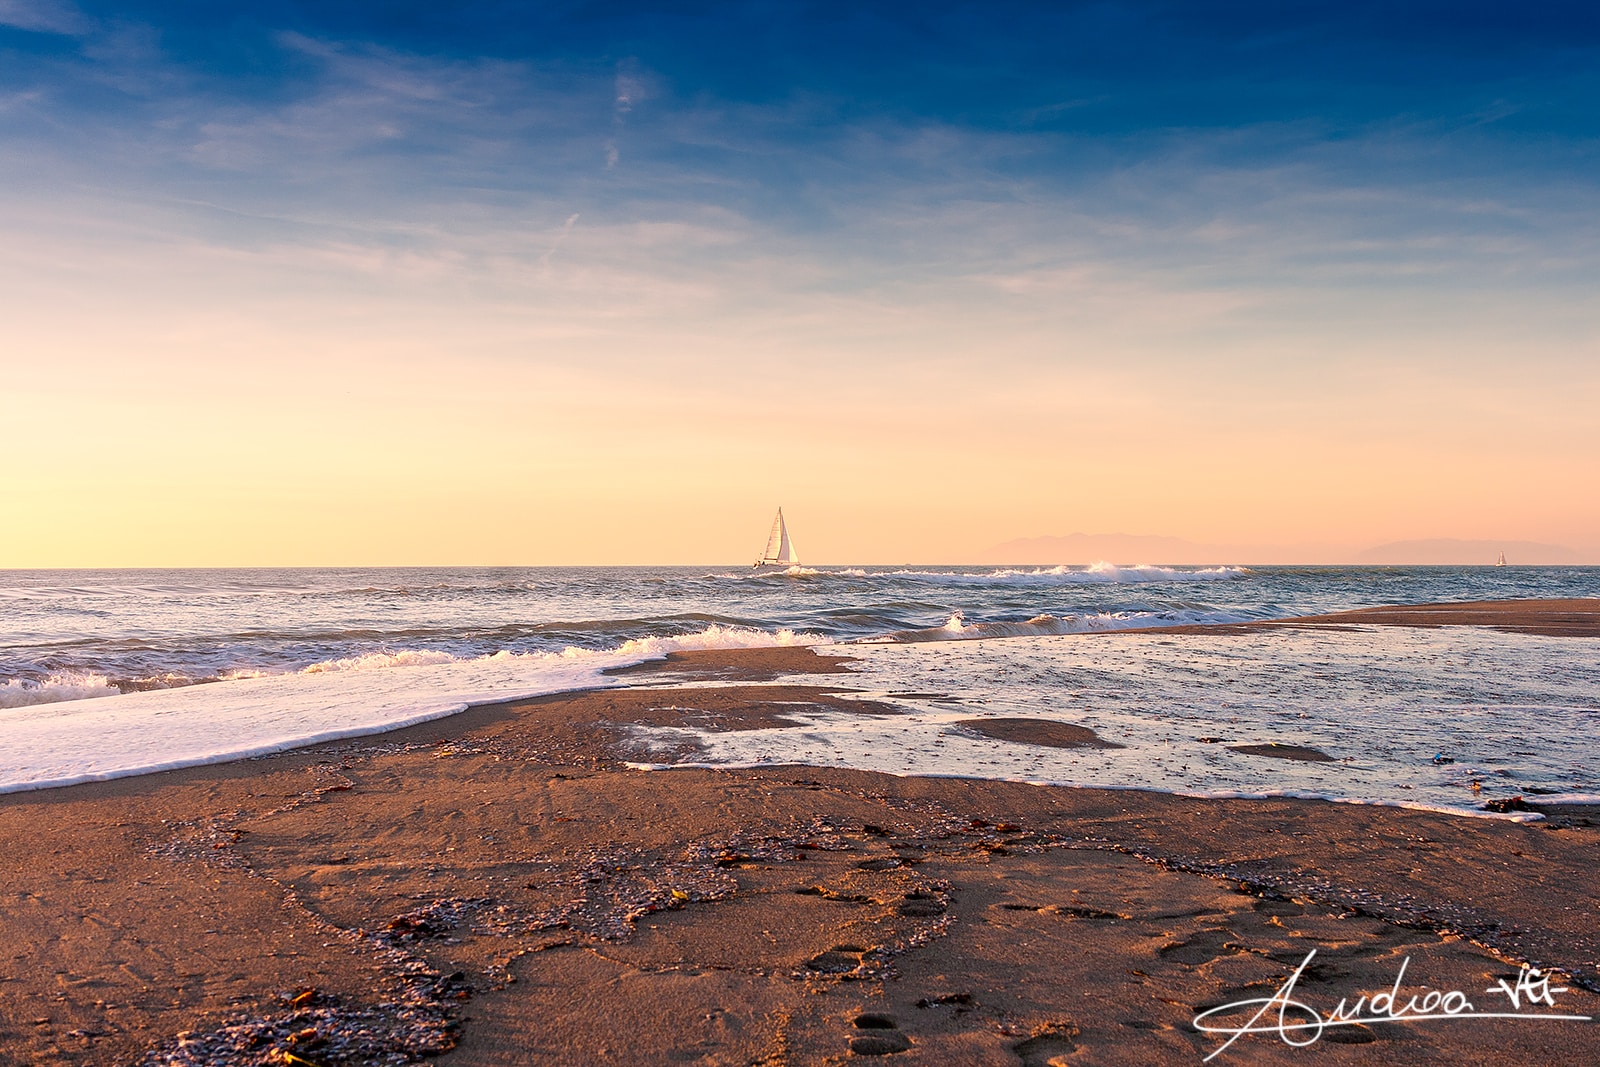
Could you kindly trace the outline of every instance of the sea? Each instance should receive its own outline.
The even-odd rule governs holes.
[[[1600,596],[1600,567],[1175,567],[1096,565],[855,567],[395,568],[0,571],[0,792],[43,788],[265,754],[440,718],[475,704],[622,683],[605,670],[686,649],[805,645],[852,658],[855,675],[837,683],[902,708],[902,716],[855,716],[800,703],[788,727],[732,733],[628,726],[641,774],[681,766],[810,765],[1226,796],[1302,796],[1494,816],[1490,803],[1518,796],[1555,802],[1600,801],[1600,639],[1540,637],[1467,627],[1140,633],[1153,627],[1272,619],[1391,604]],[[987,738],[963,724],[987,716],[1047,718],[1090,728],[1119,749],[1055,749]],[[1331,758],[1308,763],[1241,753],[1235,747],[1275,742],[1316,748]]]

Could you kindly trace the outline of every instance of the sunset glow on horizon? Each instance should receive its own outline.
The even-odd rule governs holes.
[[[0,412],[0,567],[711,563],[754,559],[780,503],[808,563],[965,562],[1016,538],[1121,531],[1336,561],[1383,542],[1436,538],[1545,542],[1600,564],[1600,193],[1596,113],[1600,19],[1421,5],[1406,19],[1375,5],[1231,5],[1226,16],[1168,4],[926,6],[903,22],[846,5],[702,5],[668,16],[628,5],[517,14],[411,6],[247,4],[248,13],[161,2],[120,7],[14,0],[0,4]]]

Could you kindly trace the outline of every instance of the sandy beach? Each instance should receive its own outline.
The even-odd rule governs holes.
[[[1094,3],[144,3],[0,0],[0,1067],[1070,1067],[1600,1066],[1600,174],[1600,8],[1576,4]]]
[[[422,726],[240,762],[0,797],[0,892],[9,950],[0,966],[0,1062],[23,1064],[822,1064],[854,1061],[941,1064],[1195,1064],[1226,1040],[1194,1028],[1196,1015],[1229,1002],[1270,997],[1299,969],[1295,996],[1323,1010],[1396,986],[1404,997],[1459,989],[1483,1012],[1509,1011],[1496,983],[1515,987],[1522,963],[1556,973],[1560,1014],[1600,1016],[1600,812],[1528,802],[1528,823],[1308,800],[1230,800],[811,768],[635,770],[637,727],[685,725],[721,732],[782,725],[798,705],[857,715],[897,715],[894,705],[851,699],[848,657],[779,648],[675,654],[624,672],[630,686],[482,707]],[[1274,1034],[1248,1034],[1211,1062],[1382,1064],[1586,1063],[1600,1061],[1600,1031],[1592,1021],[1456,1019],[1330,1027],[1311,1048],[1290,1048]],[[1482,625],[1554,636],[1600,633],[1596,601],[1517,602],[1361,611],[1295,625]],[[1076,724],[989,718],[968,725],[1005,741],[1063,747],[1115,744]],[[1251,758],[1317,760],[1315,749],[1241,746]]]

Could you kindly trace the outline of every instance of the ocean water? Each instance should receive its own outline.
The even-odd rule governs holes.
[[[1092,567],[909,567],[799,568],[768,574],[741,568],[473,568],[0,572],[0,792],[231,758],[421,721],[486,701],[613,683],[601,671],[681,648],[833,643],[860,659],[858,685],[872,693],[939,692],[960,704],[902,699],[904,719],[807,723],[796,730],[702,737],[708,762],[743,764],[796,760],[913,773],[965,774],[1206,793],[1297,794],[1475,810],[1488,797],[1529,790],[1558,795],[1599,793],[1600,644],[1591,639],[1541,639],[1464,629],[1249,636],[1102,635],[1101,631],[1292,616],[1393,603],[1600,595],[1598,568],[1177,568],[1097,564]],[[958,718],[1000,713],[1054,717],[1091,726],[1127,748],[1088,753],[981,740],[952,725]],[[1300,765],[1231,753],[1226,744],[1289,740],[1324,748],[1337,762]]]

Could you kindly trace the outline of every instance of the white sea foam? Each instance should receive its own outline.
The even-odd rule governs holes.
[[[1190,569],[1146,565],[1117,565],[1101,561],[1082,568],[1063,565],[1046,568],[1020,569],[999,568],[985,573],[972,573],[907,569],[887,573],[894,577],[965,584],[1032,586],[1139,584],[1228,581],[1246,577],[1250,572],[1244,567],[1218,567]]]
[[[358,656],[318,662],[303,668],[300,673],[313,674],[342,671],[382,669],[395,667],[435,665],[459,662],[460,658],[448,652],[432,650],[402,650],[393,652],[382,651],[366,653]]]
[[[835,570],[795,566],[784,569],[708,574],[708,578],[732,580],[769,580],[780,577],[810,577],[879,580],[889,579],[941,585],[1046,587],[1068,585],[1107,585],[1228,581],[1249,577],[1250,569],[1239,566],[1192,568],[1165,567],[1146,564],[1118,565],[1100,561],[1086,567],[1060,566],[1025,569],[1007,568],[966,571],[911,568],[872,570],[854,567]]]
[[[701,631],[687,635],[642,637],[627,641],[618,648],[615,654],[634,661],[659,658],[676,651],[770,647],[823,645],[832,643],[831,638],[822,635],[797,632],[786,628],[770,631],[713,624]],[[584,654],[576,650],[568,649],[568,653]]]
[[[1065,566],[1027,570],[1000,570],[993,573],[995,577],[1055,578],[1095,583],[1122,584],[1232,580],[1241,578],[1249,574],[1247,568],[1226,566],[1192,569],[1166,567],[1144,564],[1121,566],[1104,561],[1098,561],[1081,570]]]
[[[103,675],[85,672],[64,672],[51,675],[40,681],[12,679],[0,681],[0,709],[67,701],[72,701],[117,694],[118,690]]]
[[[885,637],[876,636],[864,639],[862,643],[947,641],[958,640],[968,641],[1007,637],[1051,636],[1192,625],[1207,625],[1248,622],[1249,617],[1236,613],[1193,610],[1137,611],[1058,616],[1042,613],[1024,621],[968,622],[960,609],[952,612],[942,626],[920,630],[900,631]]]
[[[713,625],[700,633],[636,639],[605,653],[571,648],[559,653],[499,654],[473,659],[403,652],[356,658],[344,666],[282,674],[258,675],[204,685],[112,696],[116,690],[83,682],[83,695],[106,698],[69,702],[20,701],[0,714],[0,793],[59,786],[256,756],[321,742],[394,729],[454,714],[472,705],[617,684],[602,671],[682,650],[757,647],[825,643],[825,639],[787,631],[772,632]],[[36,692],[37,688],[12,687],[0,692]]]
[[[797,708],[798,727],[726,732],[640,728],[642,746],[662,739],[698,745],[701,765],[734,766],[798,763],[908,774],[1006,779],[1044,784],[1143,789],[1202,796],[1299,796],[1485,815],[1484,802],[1519,795],[1550,802],[1600,794],[1600,642],[1459,628],[1170,636],[1132,633],[1112,639],[1061,637],[852,645],[863,695],[903,706],[907,714],[887,717]],[[992,740],[957,725],[960,720],[994,715],[1043,718],[1086,726],[1125,748],[1066,750]],[[1236,752],[1229,747],[1271,742],[1308,746],[1325,752],[1333,762],[1301,762]],[[958,703],[898,696],[908,692],[941,693]]]

